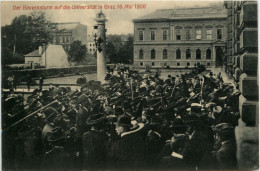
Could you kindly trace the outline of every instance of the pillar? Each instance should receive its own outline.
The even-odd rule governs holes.
[[[106,34],[105,23],[107,20],[105,14],[102,13],[102,11],[96,15],[95,21],[97,22],[98,28],[98,35],[97,39],[101,38],[102,42],[101,41],[100,46],[101,50],[100,51],[97,47],[97,81],[101,81],[99,82],[103,83],[105,82],[106,72],[106,54],[105,50],[106,38]]]

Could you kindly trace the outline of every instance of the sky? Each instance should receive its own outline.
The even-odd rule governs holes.
[[[3,1],[1,3],[1,26],[10,24],[14,17],[21,15],[28,15],[34,10],[24,10],[23,7],[24,5],[29,6],[42,6],[42,5],[55,7],[56,6],[61,7],[61,9],[57,9],[45,10],[47,18],[53,22],[80,22],[80,23],[88,26],[88,34],[91,35],[92,33],[93,27],[96,23],[94,19],[96,15],[101,9],[71,9],[73,5],[79,5],[83,6],[90,5],[99,5],[103,7],[102,11],[106,16],[108,20],[106,24],[107,34],[133,34],[134,26],[132,20],[153,12],[159,9],[189,8],[198,7],[210,6],[212,4],[223,4],[223,0],[211,1],[179,1],[181,0],[173,1],[122,1],[113,1],[62,1],[58,1],[54,2],[46,1],[45,2],[41,1],[29,1],[19,2],[11,1],[7,2]],[[117,9],[116,7],[122,5],[122,6],[129,5],[135,5],[144,4],[146,8],[134,9],[136,8],[128,9]],[[70,6],[70,9],[62,9],[66,6]],[[116,9],[108,9],[108,7],[112,7],[115,6]],[[17,7],[21,7],[19,11]]]

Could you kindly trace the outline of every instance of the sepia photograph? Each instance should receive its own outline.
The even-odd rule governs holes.
[[[8,170],[112,170],[259,170],[259,101],[258,54],[258,20],[257,11],[258,1],[225,0],[205,1],[185,0],[124,1],[120,0],[102,1],[1,1],[1,170]]]

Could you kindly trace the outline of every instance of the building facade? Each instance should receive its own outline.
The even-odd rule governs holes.
[[[94,36],[88,35],[88,39],[87,46],[88,53],[92,54],[93,55],[95,53],[96,49],[94,38]]]
[[[162,67],[181,68],[191,68],[201,64],[210,67],[223,65],[225,58],[225,51],[227,36],[227,26],[226,22],[227,16],[227,11],[222,4],[222,6],[214,6],[202,8],[171,9],[158,10],[141,18],[133,20],[134,24],[134,64],[140,66]]]
[[[227,25],[228,27],[227,56],[227,73],[238,83],[241,94],[239,98],[239,107],[240,119],[235,131],[237,144],[237,156],[239,169],[255,170],[259,168],[259,100],[258,69],[258,38],[257,15],[257,1],[226,1],[225,6],[228,11]]]
[[[62,45],[66,52],[69,50],[70,44],[74,41],[78,40],[82,42],[82,44],[87,46],[87,36],[88,38],[87,30],[87,26],[82,24],[79,22],[68,22],[64,23],[53,23],[55,29],[52,34],[53,39],[52,39],[51,43],[54,44],[58,45]]]

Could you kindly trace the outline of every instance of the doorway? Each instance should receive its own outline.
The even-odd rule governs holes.
[[[223,66],[224,60],[224,56],[223,49],[220,47],[216,47],[216,67],[221,66]]]

